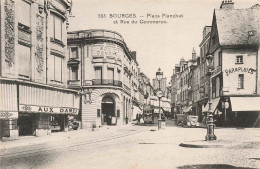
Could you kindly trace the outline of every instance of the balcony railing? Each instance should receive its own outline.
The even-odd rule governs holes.
[[[103,80],[99,79],[93,79],[92,81],[92,85],[100,85],[115,86],[122,87],[122,82],[117,80],[107,79],[101,79]]]
[[[80,86],[80,80],[68,80],[67,83],[69,86]]]

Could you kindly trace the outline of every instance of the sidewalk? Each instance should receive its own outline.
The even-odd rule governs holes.
[[[258,128],[247,128],[243,129],[235,128],[216,128],[215,131],[215,135],[217,136],[217,140],[211,141],[205,141],[206,132],[206,128],[205,131],[204,135],[191,139],[181,142],[180,145],[181,147],[194,148],[226,148],[239,149],[243,149],[247,148],[248,149],[253,148],[260,149],[260,129]]]
[[[140,131],[136,130],[132,130],[132,123],[127,125],[119,126],[104,126],[93,131],[89,129],[83,129],[66,132],[61,132],[53,133],[50,135],[38,137],[33,136],[29,136],[21,137],[17,140],[10,141],[4,142],[0,142],[0,157],[6,155],[12,155],[18,153],[24,153],[41,149],[50,149],[61,148],[65,146],[70,146],[82,144],[89,144],[98,142],[111,139],[112,138],[121,137],[127,135],[133,134]]]

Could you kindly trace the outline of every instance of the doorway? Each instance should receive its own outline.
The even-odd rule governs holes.
[[[17,123],[17,124],[19,128],[19,136],[30,136],[34,135],[34,124],[33,126],[35,119],[35,118],[34,114],[23,113],[19,113],[19,117]]]
[[[115,111],[115,103],[113,98],[109,96],[105,96],[102,100],[101,106],[102,108],[102,124],[105,125],[111,125],[111,121],[112,117],[115,117],[116,116]]]

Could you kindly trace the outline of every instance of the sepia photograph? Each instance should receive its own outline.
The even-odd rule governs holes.
[[[260,169],[260,10],[260,0],[0,0],[0,169],[174,169]]]

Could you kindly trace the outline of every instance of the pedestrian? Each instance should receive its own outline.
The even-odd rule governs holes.
[[[137,118],[138,121],[138,125],[140,122],[141,116],[138,112],[137,116],[138,114],[138,120]]]

